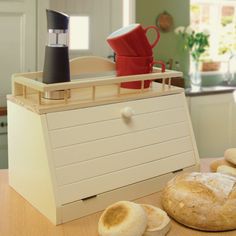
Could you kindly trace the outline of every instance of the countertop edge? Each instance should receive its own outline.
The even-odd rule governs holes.
[[[235,91],[236,89],[236,87],[218,86],[214,86],[210,87],[203,87],[198,90],[193,90],[189,88],[185,89],[185,94],[187,97],[200,96],[211,95],[218,94],[231,93]]]

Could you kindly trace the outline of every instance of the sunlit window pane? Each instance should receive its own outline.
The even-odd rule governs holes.
[[[236,1],[223,0],[219,1],[213,0],[191,0],[190,17],[192,27],[197,30],[208,29],[210,34],[209,41],[209,47],[206,51],[201,57],[202,62],[209,61],[220,62],[220,71],[223,72],[228,71],[229,63],[231,57],[235,58],[236,52]],[[236,70],[235,66],[230,68],[235,68],[235,72]]]
[[[87,16],[71,16],[70,19],[70,27],[69,42],[69,46],[71,50],[88,50],[89,48],[89,17]]]

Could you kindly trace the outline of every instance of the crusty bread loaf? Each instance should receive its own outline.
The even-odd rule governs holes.
[[[231,163],[235,165],[236,165],[236,148],[229,148],[231,149],[227,149],[224,154],[224,158]]]
[[[100,218],[98,224],[98,229],[99,235],[104,236],[139,236],[143,235],[147,225],[147,217],[145,211],[141,205],[132,202],[126,201],[120,201],[111,205],[105,209]]]
[[[190,227],[197,229],[211,231],[220,231],[236,229],[236,178],[231,176],[218,173],[202,173],[194,172],[192,173],[184,173],[177,176],[167,183],[167,184],[163,191],[162,202],[165,211],[176,220],[181,223]]]
[[[141,204],[141,205],[144,209],[147,215],[148,220],[146,229],[143,235],[144,236],[165,236],[168,232],[169,231],[171,226],[170,219],[165,211],[161,210],[161,209],[151,205],[147,204]]]
[[[217,168],[220,166],[224,165],[232,167],[235,167],[236,169],[236,165],[233,164],[222,158],[222,159],[215,160],[211,162],[210,166],[210,170],[213,172],[217,172]]]
[[[226,174],[236,177],[236,168],[230,167],[231,166],[221,165],[223,166],[219,166],[217,169],[218,174],[219,173]]]

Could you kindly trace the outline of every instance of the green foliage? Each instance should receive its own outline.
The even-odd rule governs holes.
[[[185,49],[189,50],[190,54],[195,62],[200,60],[200,56],[206,51],[206,49],[209,45],[209,34],[202,32],[196,32],[189,27],[187,27],[187,28],[179,30],[177,29],[176,33],[181,35],[182,36],[184,41],[184,45]]]
[[[188,44],[188,46],[191,52],[191,54],[194,60],[198,61],[202,53],[203,54],[205,51],[207,46],[209,46],[208,38],[209,37],[202,33],[197,33],[193,32],[190,37],[191,40],[190,41]]]

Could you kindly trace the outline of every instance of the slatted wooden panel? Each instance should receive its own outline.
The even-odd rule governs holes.
[[[191,150],[190,152],[188,152],[172,156],[164,159],[158,160],[141,165],[136,166],[122,170],[112,173],[110,173],[96,177],[78,182],[66,185],[59,187],[59,194],[62,205],[63,204],[71,202],[88,197],[101,193],[137,182],[147,179],[170,172],[181,168],[181,169],[195,164],[194,154]]]
[[[135,132],[139,130],[143,130],[174,123],[184,121],[186,120],[186,116],[185,112],[183,108],[182,108],[150,113],[134,116],[132,117],[130,121],[127,122],[122,118],[111,120],[93,123],[87,125],[72,127],[74,128],[67,128],[56,130],[50,131],[50,136],[53,149],[54,148],[66,146],[80,143],[95,140],[113,136],[119,135],[131,132]]]
[[[108,173],[113,173],[114,175],[116,171],[122,171],[125,169],[140,165],[178,154],[193,150],[192,149],[190,137],[185,137],[187,138],[176,139],[166,142],[147,146],[140,148],[135,149],[106,156],[100,158],[96,158],[91,160],[76,164],[67,166],[66,167],[58,168],[56,172],[57,176],[58,185],[60,186],[65,185],[92,178],[101,176]]]
[[[54,162],[56,167],[62,167],[73,164],[104,156],[110,155],[116,153],[122,152],[154,144],[159,143],[178,138],[184,137],[189,135],[189,130],[188,125],[184,122],[180,122],[180,123],[168,125],[168,126],[159,127],[126,134],[93,141],[64,147],[57,148],[53,150]]]
[[[48,113],[47,116],[48,126],[49,130],[52,130],[62,128],[71,127],[79,125],[91,123],[99,121],[108,120],[118,118],[121,116],[120,111],[123,108],[128,106],[133,108],[136,114],[140,114],[144,113],[164,110],[174,108],[183,107],[184,101],[182,94],[174,94],[170,96],[154,97],[155,98],[142,99],[137,101],[133,101],[125,102],[109,105],[92,107],[88,108],[71,110],[67,111]]]
[[[51,113],[47,115],[48,126],[50,127],[49,134],[52,147],[57,183],[60,193],[62,204],[84,198],[130,184],[160,175],[162,172],[155,173],[153,167],[158,165],[157,162],[163,163],[167,163],[174,158],[179,158],[182,160],[173,159],[180,165],[173,165],[171,171],[193,165],[195,161],[188,123],[182,94],[175,94],[173,95],[139,100],[122,103],[100,106],[81,110]],[[136,113],[129,119],[124,119],[120,112],[123,107],[131,107]],[[166,173],[169,171],[168,166],[162,166]],[[98,190],[94,185],[99,185]],[[69,190],[70,194],[66,193]]]
[[[62,214],[63,222],[70,220],[76,219],[79,217],[93,213],[95,211],[103,210],[108,206],[116,202],[124,199],[133,201],[140,198],[144,196],[152,195],[147,198],[152,198],[156,204],[157,200],[161,200],[153,193],[155,193],[163,189],[166,183],[176,175],[182,172],[175,172],[177,173],[170,172],[170,173],[159,176],[142,181],[120,188],[111,191],[105,192],[93,198],[86,200],[80,200],[70,203],[63,205],[62,210]],[[198,166],[193,166],[182,169],[184,171],[190,172],[195,171],[199,171]],[[97,229],[97,219],[95,223]],[[150,201],[146,201],[146,203],[150,203]]]

